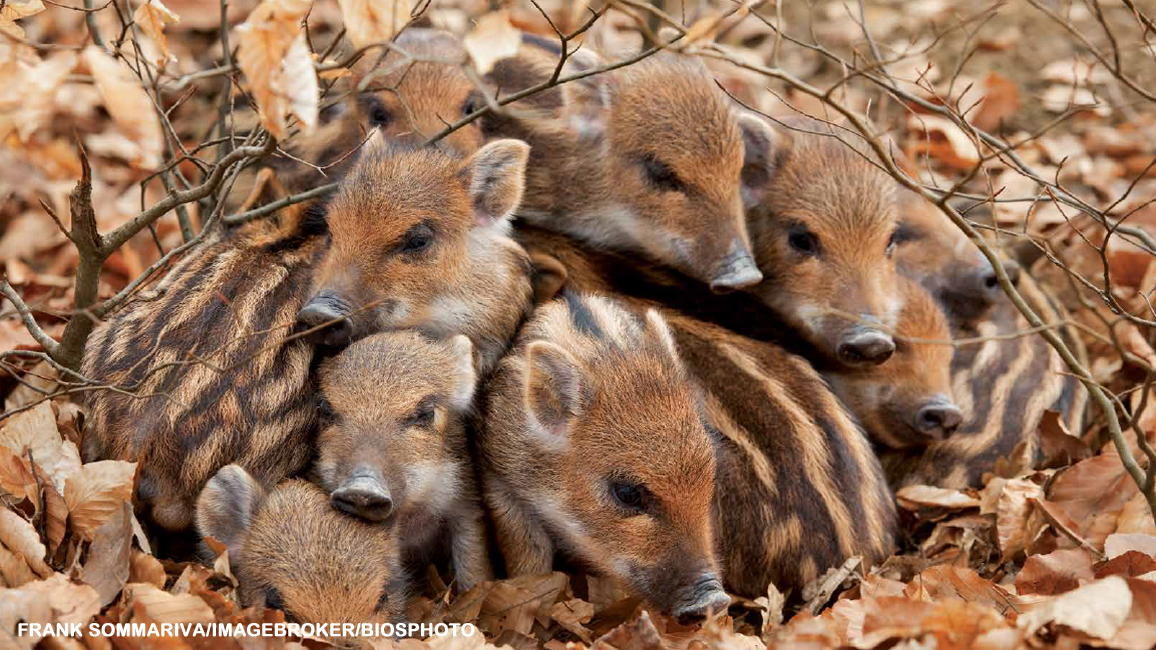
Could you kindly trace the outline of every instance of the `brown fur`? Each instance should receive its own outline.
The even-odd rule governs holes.
[[[407,557],[428,557],[430,547],[440,538],[448,538],[458,587],[463,591],[491,576],[485,549],[485,532],[463,421],[474,399],[475,375],[470,339],[460,334],[447,341],[432,341],[413,331],[378,334],[353,343],[339,355],[321,364],[318,381],[329,412],[318,439],[319,456],[313,472],[340,508],[361,515],[358,501],[340,501],[341,494],[358,494],[368,490],[387,499],[388,511],[369,512],[372,518],[391,521]]]
[[[948,487],[980,487],[984,473],[992,470],[997,459],[1010,457],[1017,446],[1023,443],[1025,457],[1033,463],[1042,459],[1037,430],[1045,409],[1059,411],[1067,427],[1074,432],[1081,431],[1087,396],[1086,389],[1068,373],[1064,364],[1046,342],[1037,335],[1025,334],[1014,338],[993,339],[957,347],[952,363],[953,396],[964,414],[962,427],[946,440],[933,443],[921,452],[890,451],[883,454],[882,459],[892,485],[930,484]],[[995,304],[987,317],[972,329],[959,329],[954,333],[957,338],[1005,336],[1031,329],[1011,301]],[[1063,313],[1029,275],[1020,277],[1019,290],[1045,321],[1054,322],[1063,318]],[[1081,355],[1082,349],[1075,338],[1068,343]]]
[[[343,216],[329,225],[330,244],[314,275],[314,295],[309,304],[322,302],[326,316],[347,318],[350,340],[384,329],[418,328],[437,337],[465,332],[476,345],[482,376],[493,367],[530,305],[529,264],[524,252],[507,237],[508,219],[520,200],[527,147],[519,141],[505,140],[490,143],[464,161],[432,149],[418,149],[398,157],[387,144],[371,147],[330,205],[330,211]],[[384,178],[395,180],[386,191],[376,191]],[[427,245],[414,250],[415,242]]]
[[[488,389],[480,444],[485,498],[493,516],[499,542],[509,573],[518,575],[548,572],[557,552],[630,585],[649,602],[677,615],[700,614],[708,606],[717,611],[726,605],[713,552],[710,514],[715,462],[714,444],[704,427],[698,400],[678,359],[667,327],[655,311],[636,318],[607,298],[567,293],[564,299],[541,306],[522,331],[516,348],[504,359]],[[640,494],[637,508],[615,498],[614,494]]]
[[[296,211],[284,226],[248,228],[216,240],[190,255],[162,282],[97,327],[90,338],[82,367],[86,376],[131,393],[101,390],[85,393],[89,427],[84,452],[87,459],[112,458],[142,461],[139,500],[150,507],[153,521],[173,531],[190,526],[193,502],[207,479],[222,466],[237,462],[265,484],[274,484],[308,463],[315,417],[309,368],[315,347],[303,338],[286,338],[316,287],[338,272],[360,278],[359,287],[389,294],[356,294],[379,309],[394,306],[371,321],[365,311],[353,314],[362,334],[386,327],[420,327],[439,335],[466,334],[475,344],[480,375],[486,373],[505,349],[531,302],[526,253],[505,234],[503,218],[475,228],[477,194],[469,191],[475,176],[493,173],[492,160],[473,158],[466,161],[432,150],[379,150],[374,151],[325,212],[314,207]],[[420,220],[438,228],[434,242],[424,254],[395,253],[396,239]],[[524,152],[524,146],[499,146],[496,153]],[[495,193],[509,192],[499,182],[484,185]],[[357,254],[367,261],[368,268],[359,268]]]
[[[756,259],[765,281],[751,290],[827,358],[841,360],[840,347],[863,328],[886,332],[895,326],[901,306],[895,263],[892,257],[899,225],[901,186],[863,157],[862,146],[854,146],[854,135],[817,121],[797,119],[779,130],[773,168],[761,204],[749,211],[748,220]],[[811,251],[800,249],[800,245],[810,241]]]
[[[678,309],[662,309],[686,369],[705,392],[706,418],[721,435],[713,507],[717,543],[727,589],[748,597],[763,596],[770,581],[783,590],[799,588],[851,556],[860,555],[870,562],[882,560],[893,548],[895,517],[894,505],[876,456],[855,421],[807,361],[774,342],[747,337],[702,320],[706,296],[688,290],[684,280],[662,270],[639,268],[616,255],[588,250],[560,236],[525,228],[517,236],[536,259],[552,258],[566,269],[566,290],[610,292],[636,313],[659,305],[655,298]],[[744,296],[728,296],[728,308]]]
[[[752,285],[760,279],[753,265],[744,216],[744,196],[753,203],[760,189],[772,131],[754,117],[737,115],[700,61],[680,54],[661,53],[615,72],[593,77],[588,84],[565,85],[564,100],[540,100],[529,117],[490,120],[486,125],[487,134],[523,138],[532,144],[526,195],[519,215],[534,224],[571,235],[596,246],[644,253],[722,291]],[[514,91],[550,77],[554,55],[524,44],[517,60],[498,67],[491,76],[494,84]]]
[[[201,535],[215,538],[228,546],[230,568],[238,579],[242,606],[278,607],[299,623],[402,623],[407,595],[400,565],[397,535],[386,527],[374,526],[332,510],[325,492],[316,485],[291,478],[269,491],[236,464],[222,468],[206,485],[197,502],[197,529]]]
[[[951,399],[951,362],[953,355],[951,332],[945,316],[930,294],[914,281],[904,279],[899,283],[903,305],[895,332],[896,350],[892,358],[880,366],[854,369],[838,368],[824,373],[833,390],[855,415],[875,442],[894,448],[923,446],[948,433],[940,429],[931,434],[921,428],[920,413],[926,407],[954,409]]]

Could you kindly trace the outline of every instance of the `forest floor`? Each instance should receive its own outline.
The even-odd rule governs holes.
[[[901,549],[885,563],[867,568],[854,558],[800,592],[736,600],[727,615],[691,628],[644,608],[607,580],[563,573],[485,583],[457,597],[433,574],[430,589],[410,604],[411,622],[474,622],[484,636],[373,642],[378,647],[465,649],[483,646],[618,649],[812,647],[1013,648],[1051,645],[1144,648],[1156,646],[1156,525],[1146,497],[1124,468],[1101,413],[1092,409],[1084,431],[1065,431],[1047,417],[1038,435],[1060,442],[1041,468],[1012,457],[997,463],[979,491],[914,486],[900,490]],[[1023,140],[1017,154],[1090,204],[1128,212],[1129,222],[1156,237],[1156,104],[1113,77],[1090,53],[1090,44],[1109,52],[1114,35],[1124,69],[1145,88],[1156,88],[1156,61],[1137,11],[1156,16],[1153,3],[1042,1],[984,5],[956,0],[874,1],[783,2],[786,33],[862,63],[872,48],[909,55],[890,69],[908,91],[941,102],[967,98],[969,122],[1008,139]],[[33,646],[37,639],[14,637],[15,622],[263,622],[284,620],[281,612],[242,608],[226,556],[212,567],[155,556],[131,506],[136,464],[113,461],[80,463],[83,412],[65,395],[55,395],[57,374],[48,364],[5,357],[0,382],[5,411],[0,428],[0,585],[0,648]],[[114,231],[167,193],[159,181],[140,185],[166,156],[164,134],[144,126],[154,108],[135,83],[104,69],[90,47],[84,12],[36,0],[0,2],[0,57],[0,265],[48,335],[60,338],[73,307],[77,252],[48,214],[68,220],[70,195],[83,171],[75,140],[80,138],[93,161],[93,207],[100,232]],[[1073,217],[1034,182],[1000,160],[989,160],[964,188],[980,195],[1037,196],[1038,202],[988,203],[968,213],[990,227],[1005,252],[1029,263],[1035,276],[1074,312],[1095,379],[1119,397],[1123,412],[1138,409],[1148,362],[1156,363],[1152,332],[1142,323],[1117,318],[1109,307],[1074,288],[1069,271],[1088,279],[1111,275],[1115,299],[1136,313],[1152,313],[1148,296],[1156,287],[1156,256],[1118,240],[1102,253],[1084,237],[1092,226]],[[136,1],[114,0],[92,16],[107,42],[125,32],[121,20],[135,14],[144,56],[164,64],[162,100],[185,147],[200,144],[216,120],[222,76],[203,75],[221,63],[218,5],[197,0],[165,0],[176,21],[161,16],[150,30]],[[960,127],[908,105],[855,78],[835,94],[844,105],[869,114],[909,156],[924,183],[946,188],[980,163],[980,150]],[[775,36],[776,11],[770,3],[740,21],[725,22],[711,34],[736,57],[782,68],[824,89],[848,72],[820,52]],[[100,297],[114,295],[183,240],[176,214],[169,213],[112,254],[102,267]],[[720,83],[738,99],[768,114],[829,114],[822,104],[781,82],[713,60]],[[55,637],[42,642],[49,648],[320,647],[319,639],[263,639],[261,645],[234,639]],[[492,7],[481,0],[434,1],[427,14],[434,24],[462,34]],[[310,39],[319,54],[342,28],[339,3],[320,0],[309,15]],[[7,301],[0,303],[0,350],[42,351]],[[637,47],[630,19],[612,12],[599,36],[605,48]],[[530,3],[519,0],[507,7],[514,26],[550,37],[554,32]],[[564,31],[581,23],[584,4],[557,0],[540,4]],[[1149,408],[1124,433],[1133,456],[1144,458],[1136,435],[1156,432],[1156,414]],[[688,8],[667,0],[666,12],[689,26],[716,6]],[[253,11],[257,0],[231,0],[228,21],[234,27]],[[194,225],[204,219],[195,203],[187,206]]]

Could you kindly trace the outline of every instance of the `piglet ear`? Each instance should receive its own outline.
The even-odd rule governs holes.
[[[503,139],[489,143],[474,154],[466,164],[469,177],[469,193],[473,203],[474,216],[476,225],[487,226],[508,220],[521,203],[525,184],[525,173],[530,147],[522,141],[511,139]]]
[[[743,113],[738,117],[744,144],[744,158],[741,176],[741,190],[744,206],[749,209],[761,201],[772,172],[772,163],[777,142],[777,134],[765,120],[758,116],[748,113]]]
[[[451,398],[453,407],[458,410],[466,410],[472,402],[476,386],[476,375],[472,342],[466,335],[458,334],[450,339],[450,346],[456,358],[453,393]]]
[[[531,419],[531,428],[541,435],[549,446],[564,445],[567,433],[573,421],[584,413],[586,384],[580,364],[570,353],[555,344],[545,341],[534,341],[527,347],[526,354],[524,400],[527,412]]]
[[[231,561],[236,562],[239,558],[242,542],[265,496],[265,489],[244,469],[236,464],[223,467],[209,480],[198,497],[195,517],[197,530],[202,537],[211,537],[227,546]]]

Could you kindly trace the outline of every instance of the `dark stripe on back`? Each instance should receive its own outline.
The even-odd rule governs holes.
[[[605,333],[596,321],[588,306],[579,297],[575,291],[565,290],[562,295],[568,307],[571,322],[577,331],[598,340],[606,339]]]

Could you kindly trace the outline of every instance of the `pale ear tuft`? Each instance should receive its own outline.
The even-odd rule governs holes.
[[[744,206],[749,208],[759,203],[763,197],[772,172],[772,162],[774,158],[774,151],[778,143],[778,134],[762,117],[748,113],[741,113],[738,119],[744,143],[744,155],[741,190]]]
[[[521,203],[525,184],[525,172],[530,150],[529,145],[519,140],[503,139],[489,143],[474,154],[467,163],[470,176],[469,193],[472,200],[476,225],[485,226],[508,220]]]
[[[656,309],[648,309],[645,315],[645,330],[648,337],[652,337],[657,341],[661,348],[672,360],[677,366],[682,367],[681,359],[679,355],[677,345],[666,321]]]
[[[476,386],[476,375],[472,341],[461,333],[451,338],[449,343],[456,357],[455,378],[452,400],[454,408],[458,410],[466,410],[472,402]]]
[[[564,441],[573,420],[582,415],[585,405],[585,393],[586,389],[583,371],[578,362],[570,353],[557,345],[546,341],[534,341],[527,347],[526,354],[524,400],[527,411],[540,433],[547,437],[546,443],[556,445]]]
[[[224,544],[228,548],[231,561],[238,561],[242,542],[265,496],[265,490],[258,481],[239,465],[232,464],[222,468],[211,478],[202,490],[197,500],[195,520],[198,533],[203,537],[211,537]]]

